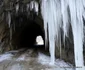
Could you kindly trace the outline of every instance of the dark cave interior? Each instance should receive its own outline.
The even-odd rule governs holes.
[[[36,37],[39,35],[40,35],[44,38],[43,32],[39,26],[39,25],[32,21],[30,21],[29,25],[28,25],[22,30],[20,38],[20,46],[21,46],[25,47],[23,46],[27,47],[30,46],[28,47],[34,46],[34,45],[36,41]]]
[[[42,28],[39,24],[40,22],[38,23],[35,21],[36,19],[32,18],[32,17],[28,17],[29,16],[23,15],[23,14],[19,14],[18,16],[16,16],[14,22],[15,22],[15,28],[17,29],[15,31],[13,36],[13,44],[15,44],[17,46],[17,48],[34,48],[34,46],[36,46],[35,43],[36,43],[36,37],[39,36],[39,35],[42,36],[43,40],[46,40],[44,39],[44,31]],[[14,17],[13,17],[14,20]],[[31,16],[32,16],[32,15]],[[37,46],[38,46],[38,45]],[[44,46],[44,45],[43,46]]]

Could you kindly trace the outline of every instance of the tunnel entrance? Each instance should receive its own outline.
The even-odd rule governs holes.
[[[40,21],[38,24],[36,20],[35,22],[36,19],[32,19],[30,16],[30,18],[25,15],[21,14],[19,15],[16,17],[15,16],[15,20],[13,21],[15,21],[16,29],[14,34],[13,35],[13,45],[15,45],[18,49],[23,48],[35,48],[35,46],[38,47],[40,46],[45,47],[44,44],[44,30],[42,25],[40,25]],[[39,36],[41,36],[43,41],[43,45],[40,45],[36,44],[37,40],[36,42],[36,38]]]
[[[36,37],[40,35],[41,35],[44,40],[44,36],[42,35],[44,35],[42,30],[39,25],[32,21],[30,21],[29,25],[26,26],[22,31],[20,37],[20,46],[23,47],[29,47],[30,48],[35,46],[36,41]]]
[[[41,37],[40,35],[36,37],[36,41],[35,45],[44,45],[44,41],[42,37],[42,35]]]

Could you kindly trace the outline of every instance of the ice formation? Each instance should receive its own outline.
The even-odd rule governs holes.
[[[83,22],[83,18],[85,18],[85,9],[84,11],[85,5],[85,0],[42,0],[41,9],[42,16],[44,21],[45,36],[46,42],[47,40],[47,30],[48,28],[49,41],[49,46],[50,44],[49,48],[51,49],[49,49],[51,57],[51,63],[54,63],[55,61],[55,44],[57,44],[57,46],[61,48],[61,28],[62,29],[64,33],[63,37],[64,41],[65,44],[65,37],[68,36],[69,26],[70,24],[72,28],[73,38],[74,44],[74,48],[75,62],[76,67],[82,67],[82,69],[84,65],[83,56],[83,36],[84,38],[83,29],[84,27]],[[61,49],[59,50],[62,51]],[[47,26],[48,24],[48,27]]]
[[[30,11],[34,10],[38,15],[38,3],[35,1],[31,1],[29,5],[28,4],[28,9],[30,5]]]

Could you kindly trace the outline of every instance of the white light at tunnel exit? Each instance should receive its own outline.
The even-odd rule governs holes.
[[[36,44],[39,45],[44,45],[44,42],[42,36],[37,36],[36,39]]]

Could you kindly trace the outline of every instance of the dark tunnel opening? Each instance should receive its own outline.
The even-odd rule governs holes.
[[[36,37],[40,35],[40,37],[41,35],[44,41],[44,34],[42,30],[38,24],[33,21],[29,21],[29,23],[30,24],[26,25],[26,28],[25,26],[20,35],[20,47],[33,48],[36,46],[35,44],[36,42]],[[38,46],[39,45],[37,45],[37,46]],[[43,46],[44,46],[44,45],[43,44]]]
[[[45,48],[44,44],[42,45],[36,45],[36,40],[37,36],[41,36],[42,37],[44,42],[45,42],[44,35],[44,31],[43,26],[39,24],[40,22],[37,23],[35,20],[37,19],[32,19],[29,15],[29,18],[27,15],[19,14],[18,16],[12,17],[16,19],[14,20],[16,29],[13,35],[13,41],[12,42],[14,46],[16,46],[17,49],[24,48],[36,48],[40,46],[42,47],[40,48]],[[40,21],[41,21],[41,20],[40,19]]]

